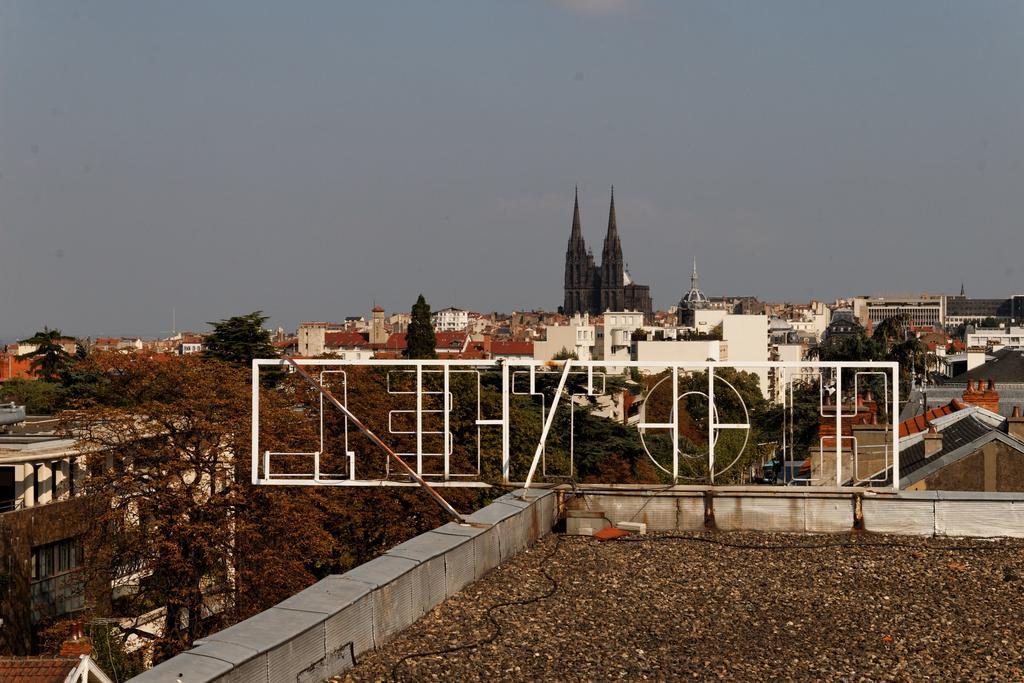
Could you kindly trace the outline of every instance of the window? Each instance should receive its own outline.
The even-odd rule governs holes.
[[[16,497],[15,494],[15,481],[16,479],[14,467],[0,467],[0,512],[6,511],[14,509]]]
[[[76,476],[77,458],[73,457],[69,458],[68,477],[68,487],[69,495],[73,497],[76,493]]]
[[[50,486],[51,500],[56,501],[59,495],[58,484],[58,475],[61,471],[61,461],[50,461]]]
[[[37,463],[32,465],[33,473],[33,500],[34,504],[38,504],[42,491],[42,485],[40,480],[41,470],[41,465]]]
[[[73,538],[42,545],[32,549],[31,576],[33,581],[42,580],[77,569],[82,563],[82,547],[78,540]]]

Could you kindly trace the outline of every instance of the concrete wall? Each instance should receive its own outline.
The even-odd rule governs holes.
[[[722,342],[715,340],[702,340],[700,341],[637,341],[636,346],[636,360],[642,362],[695,362],[702,363],[708,360],[720,360]],[[650,373],[655,374],[663,370],[651,368]]]
[[[167,682],[198,683],[209,681],[247,683],[289,681],[317,683],[352,668],[357,656],[378,647],[449,597],[551,531],[556,519],[556,493],[532,490],[527,500],[518,499],[517,492],[507,494],[469,516],[472,525],[448,524],[410,539],[380,556],[341,575],[330,576],[268,610],[196,642],[193,648],[130,680],[139,683]]]
[[[653,495],[643,492],[587,493],[585,508],[602,511],[614,523],[624,521],[645,522],[650,531],[697,531],[706,529],[808,533],[840,533],[858,529],[869,532],[934,536],[1024,537],[1024,493],[904,492],[899,494],[869,493],[842,491],[789,490],[746,488],[711,490],[687,486],[690,490],[662,492]]]

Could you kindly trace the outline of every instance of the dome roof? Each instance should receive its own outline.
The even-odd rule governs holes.
[[[694,257],[693,270],[691,276],[691,287],[682,297],[680,301],[680,305],[692,308],[700,306],[709,303],[709,298],[698,288],[698,278],[696,264],[696,260]]]
[[[692,288],[683,295],[681,302],[688,303],[706,303],[709,301],[707,297],[700,289]]]

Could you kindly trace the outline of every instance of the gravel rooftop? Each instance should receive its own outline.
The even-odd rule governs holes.
[[[338,681],[397,680],[606,680],[723,679],[732,681],[795,680],[1024,680],[1024,542],[1017,540],[976,540],[875,536],[806,536],[740,533],[632,536],[628,540],[601,542],[585,537],[552,535],[447,600],[378,651],[369,653]],[[527,603],[489,609],[512,600]],[[462,647],[446,654],[421,654]]]

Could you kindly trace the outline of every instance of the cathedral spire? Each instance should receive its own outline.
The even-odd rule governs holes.
[[[620,270],[622,266],[622,251],[620,239],[617,230],[617,221],[614,200],[614,187],[612,185],[607,233],[604,240],[602,255],[602,262],[617,262]]]
[[[573,219],[571,236],[571,240],[582,240],[581,222],[578,195],[578,184],[575,189],[575,197]]]
[[[691,290],[698,290],[698,274],[697,269],[696,258],[694,255],[693,262],[693,268],[691,276]]]
[[[613,235],[617,240],[617,224],[614,200],[614,185],[611,188],[611,194],[608,227],[608,236],[610,239]]]

